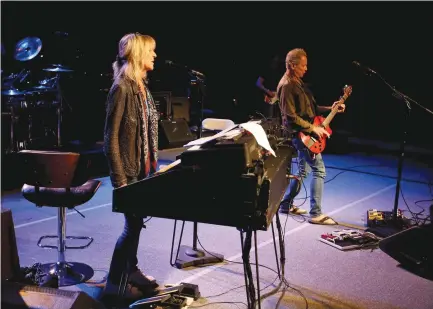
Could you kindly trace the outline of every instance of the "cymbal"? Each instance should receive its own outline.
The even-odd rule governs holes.
[[[38,91],[54,91],[57,89],[50,87],[48,87],[43,85],[39,85],[31,88]]]
[[[73,70],[67,68],[61,65],[52,65],[55,66],[51,68],[47,68],[43,69],[44,71],[55,72],[73,72]]]
[[[10,90],[5,90],[1,92],[3,96],[4,95],[9,96],[14,96],[26,94],[26,92],[23,92],[16,89],[8,89]]]
[[[32,59],[38,55],[42,48],[42,42],[40,38],[36,37],[26,37],[18,42],[15,48],[14,54],[14,58],[17,60],[22,61],[27,61]]]

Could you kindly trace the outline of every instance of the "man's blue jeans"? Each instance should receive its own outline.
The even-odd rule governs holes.
[[[324,181],[326,174],[325,166],[321,154],[317,154],[314,159],[300,139],[294,137],[292,140],[294,146],[297,150],[298,154],[298,174],[302,185],[306,177],[312,172],[313,177],[310,186],[310,214],[313,218],[322,214],[322,209],[321,205],[324,186]],[[297,181],[292,179],[290,182],[289,189],[285,194],[283,200],[284,202],[288,202],[288,207],[290,207],[297,194],[297,189],[298,185]]]

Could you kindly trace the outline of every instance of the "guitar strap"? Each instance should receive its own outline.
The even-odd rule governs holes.
[[[302,83],[299,87],[304,94],[307,99],[308,103],[307,103],[311,108],[315,117],[317,114],[317,104],[315,99],[309,88],[304,85],[304,83]],[[308,119],[308,121],[313,121],[310,119]],[[304,90],[306,89],[307,91]]]

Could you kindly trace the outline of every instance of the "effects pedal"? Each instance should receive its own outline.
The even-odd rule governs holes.
[[[393,215],[392,211],[382,211],[375,209],[371,209],[367,211],[367,227],[383,226],[387,225],[389,221],[393,220]],[[403,217],[402,211],[398,208],[397,215],[397,219],[403,221],[404,215]]]

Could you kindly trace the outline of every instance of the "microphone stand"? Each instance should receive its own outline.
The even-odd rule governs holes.
[[[368,72],[379,77],[392,91],[392,95],[399,100],[403,101],[406,105],[405,112],[405,116],[403,126],[403,131],[400,143],[397,179],[393,210],[392,211],[392,221],[387,221],[387,225],[383,229],[379,227],[371,228],[367,229],[383,237],[387,237],[392,235],[400,231],[404,228],[404,224],[403,220],[399,219],[398,208],[399,199],[401,188],[401,183],[403,166],[405,154],[405,148],[411,110],[412,110],[411,103],[414,103],[429,113],[433,115],[433,111],[430,110],[396,89],[385,80],[380,74],[375,71],[371,69],[367,68]]]
[[[198,105],[200,109],[198,118],[197,123],[197,139],[202,138],[202,123],[204,116],[203,112],[204,110],[205,87],[205,83],[204,76],[202,77],[196,74],[190,73],[188,73],[196,79],[198,86],[198,91],[199,101],[197,105]]]
[[[211,252],[197,249],[197,244],[198,238],[197,227],[198,223],[195,221],[193,224],[193,244],[192,248],[187,246],[180,246],[178,250],[175,264],[177,268],[181,268],[179,269],[200,265],[206,265],[218,263],[224,261],[224,256],[218,253]],[[199,76],[198,74],[194,74],[193,72],[188,72],[191,77],[196,79],[198,86],[198,94],[197,105],[200,106],[200,110],[197,122],[197,137],[198,139],[202,137],[202,130],[203,112],[205,93],[205,84],[204,75]],[[182,231],[183,233],[183,226]]]

